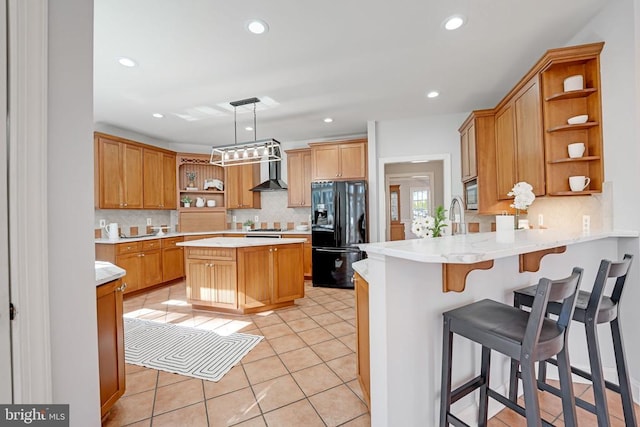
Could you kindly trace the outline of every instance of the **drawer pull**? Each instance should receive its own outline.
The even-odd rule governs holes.
[[[127,284],[128,283],[124,282],[120,285],[122,286],[117,287],[115,290],[119,292],[124,292],[125,288],[126,290]]]

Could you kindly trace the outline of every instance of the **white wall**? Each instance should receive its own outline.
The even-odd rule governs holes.
[[[603,129],[605,172],[606,180],[612,183],[613,213],[614,228],[639,230],[637,213],[640,208],[637,186],[640,181],[640,151],[638,126],[640,114],[639,98],[640,84],[639,50],[640,4],[639,0],[622,0],[611,3],[567,44],[575,44],[599,41],[606,41],[601,57],[601,78],[603,113]],[[640,341],[631,338],[637,337],[636,325],[640,323],[640,313],[636,307],[640,299],[640,259],[635,259],[621,306],[621,317],[628,361],[637,402],[640,385]],[[610,356],[605,366],[614,366]],[[628,250],[637,252],[637,247]],[[607,330],[601,332],[608,335]]]
[[[451,165],[452,195],[458,195],[462,193],[460,162],[460,138],[458,129],[469,113],[442,115],[425,117],[377,122],[376,131],[377,159],[407,156],[415,156],[447,153],[451,154]]]
[[[93,2],[84,0],[48,1],[49,70],[48,87],[48,217],[51,359],[54,403],[70,404],[70,426],[98,426],[100,422],[99,387],[98,377],[94,248],[92,236],[93,216]]]

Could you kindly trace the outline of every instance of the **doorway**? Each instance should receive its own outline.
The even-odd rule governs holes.
[[[450,153],[442,154],[400,157],[394,158],[380,158],[378,165],[378,176],[384,179],[379,179],[378,197],[378,235],[381,241],[390,239],[389,196],[389,184],[400,182],[401,198],[413,196],[412,185],[418,192],[420,188],[429,188],[429,195],[430,199],[427,203],[431,216],[437,205],[443,205],[446,209],[451,199],[451,164]],[[407,209],[400,209],[405,225],[405,238],[417,238],[411,231],[411,222],[414,209],[412,205]],[[406,180],[403,186],[402,180]]]

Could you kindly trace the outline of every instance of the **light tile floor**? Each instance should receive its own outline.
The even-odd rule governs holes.
[[[217,383],[126,364],[126,394],[115,404],[103,425],[108,427],[121,426],[141,427],[178,426],[184,427],[209,426],[234,426],[255,427],[370,426],[370,417],[356,377],[355,301],[352,290],[306,287],[306,297],[297,301],[294,307],[253,315],[228,315],[192,309],[186,301],[184,281],[170,286],[127,299],[124,304],[124,313],[142,318],[228,332],[240,332],[261,335],[266,338],[246,356]],[[541,392],[541,405],[544,411],[544,418],[563,427],[560,400],[549,394]],[[489,427],[526,426],[525,419],[509,410],[504,410],[490,421]],[[621,406],[613,394],[610,399],[612,427],[623,426]],[[595,417],[579,408],[580,427],[596,426]],[[576,385],[576,394],[588,399],[592,394],[589,386]]]

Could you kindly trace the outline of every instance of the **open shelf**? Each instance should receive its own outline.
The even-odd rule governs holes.
[[[591,128],[599,125],[599,123],[597,122],[585,122],[587,123],[577,124],[572,124],[574,125],[569,124],[557,126],[554,127],[546,130],[550,133],[554,132],[563,131],[578,130]]]
[[[579,196],[596,194],[602,192],[599,190],[584,190],[582,191],[564,191],[552,192],[548,194],[551,196]]]
[[[575,158],[564,158],[546,161],[549,164],[567,163],[574,162],[583,162],[590,161],[599,160],[602,158],[599,156],[583,156],[585,157]]]
[[[566,92],[556,93],[546,98],[545,97],[545,101],[556,101],[560,100],[580,98],[588,96],[597,91],[597,88],[587,88],[585,89]]]

